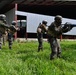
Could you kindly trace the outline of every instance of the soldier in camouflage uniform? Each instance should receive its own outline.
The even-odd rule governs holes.
[[[47,21],[42,21],[42,25],[41,22],[37,28],[37,36],[39,45],[38,48],[38,52],[41,50],[43,50],[43,33],[47,32],[46,31],[46,25],[47,27],[46,23],[47,25]]]
[[[8,39],[9,49],[12,49],[13,37],[13,36],[16,31],[16,21],[12,21],[12,24],[8,30]]]
[[[50,59],[53,59],[57,57],[61,57],[61,49],[60,44],[57,38],[63,33],[70,31],[72,28],[73,27],[67,26],[67,22],[66,25],[62,27],[61,22],[62,24],[62,16],[58,15],[57,15],[54,20],[55,20],[55,21],[51,23],[51,24],[48,28],[48,33],[47,31],[48,37],[48,38],[52,52],[51,51]]]
[[[6,29],[4,26],[7,24],[6,21],[6,16],[4,14],[0,14],[0,51],[2,47],[2,39],[3,37],[1,36],[5,35]],[[3,42],[4,44],[4,39]]]

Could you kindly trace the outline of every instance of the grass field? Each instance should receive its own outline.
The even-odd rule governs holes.
[[[8,45],[6,42],[6,45],[2,47],[2,50],[0,52],[0,75],[76,75],[76,42],[74,41],[61,41],[62,53],[62,58],[58,59],[58,58],[53,60],[49,60],[50,54],[51,52],[49,44],[50,43],[44,42],[44,51],[37,52],[37,50],[38,42],[33,41],[31,42],[26,42],[22,43],[14,42],[13,45],[13,49],[11,50],[8,49]]]

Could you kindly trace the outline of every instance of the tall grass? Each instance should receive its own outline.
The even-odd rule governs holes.
[[[44,43],[44,50],[39,52],[37,52],[37,50],[38,42],[37,42],[31,41],[33,42],[26,42],[22,43],[14,42],[13,44],[13,48],[12,50],[8,49],[8,44],[6,43],[5,47],[4,45],[1,51],[0,52],[0,75],[76,75],[76,42],[72,41],[61,41],[62,53],[62,58],[59,58],[52,60],[49,59],[50,55],[51,52],[49,43],[45,42]]]

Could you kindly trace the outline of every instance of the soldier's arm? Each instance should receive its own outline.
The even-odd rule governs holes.
[[[70,24],[65,23],[65,24],[62,28],[62,32],[65,33],[69,31],[73,28]]]
[[[45,25],[43,24],[42,24],[37,28],[40,28],[42,33],[43,33],[47,32],[47,29]]]
[[[42,25],[42,29],[46,32],[47,32],[47,28],[43,23]]]

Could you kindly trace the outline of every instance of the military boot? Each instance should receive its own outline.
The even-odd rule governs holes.
[[[2,49],[0,45],[0,51]]]
[[[38,47],[38,52],[40,52],[40,47]]]
[[[57,52],[57,57],[60,58],[61,58],[61,50]]]
[[[9,45],[9,49],[12,49],[11,45],[10,47]]]
[[[61,58],[61,54],[57,54],[57,57],[60,58]]]
[[[52,53],[50,56],[50,60],[52,60],[56,58],[57,56],[57,55]]]

